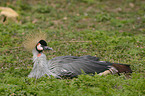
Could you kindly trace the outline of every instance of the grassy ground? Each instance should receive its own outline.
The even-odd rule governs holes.
[[[0,68],[0,95],[7,95],[38,96],[55,96],[59,95],[66,96],[109,96],[145,96],[145,53],[145,8],[145,4],[144,0],[79,0],[34,0],[25,1],[23,0],[4,0],[0,2],[0,6],[5,6],[10,7],[17,11],[20,15],[19,20],[21,24],[10,21],[6,24],[0,24]],[[37,80],[27,77],[32,68],[33,64],[31,58],[32,58],[32,54],[24,49],[22,43],[24,39],[24,36],[30,32],[36,32],[40,31],[48,33],[48,45],[54,49],[54,51],[45,52],[49,60],[50,59],[57,56],[72,55],[77,56],[86,55],[90,55],[100,57],[102,61],[106,61],[123,63],[130,64],[133,71],[133,73],[130,78],[126,78],[123,74],[120,76],[115,75],[101,76],[94,75],[96,76],[81,75],[77,78],[65,80],[61,80],[53,78],[44,77]]]

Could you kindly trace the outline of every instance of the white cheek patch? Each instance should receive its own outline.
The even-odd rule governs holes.
[[[38,51],[39,50],[43,50],[43,46],[42,48],[40,42],[37,46]]]

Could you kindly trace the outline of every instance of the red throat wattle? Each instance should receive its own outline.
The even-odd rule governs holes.
[[[41,53],[40,53],[36,56],[39,57],[41,56]]]

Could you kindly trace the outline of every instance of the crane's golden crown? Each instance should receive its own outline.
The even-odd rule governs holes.
[[[29,51],[32,51],[35,47],[37,43],[41,40],[45,40],[46,42],[47,34],[44,32],[38,31],[40,32],[35,33],[37,32],[32,32],[26,35],[23,43],[25,49]]]

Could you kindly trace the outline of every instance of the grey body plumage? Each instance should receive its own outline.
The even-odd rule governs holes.
[[[45,53],[44,55],[42,52],[40,57],[37,57],[38,53],[35,48],[33,51],[33,59],[34,65],[32,70],[28,76],[29,77],[39,78],[45,75],[46,73],[49,77],[51,75],[55,77],[56,77],[58,76],[54,73],[53,73],[50,71],[48,61],[46,59]]]

